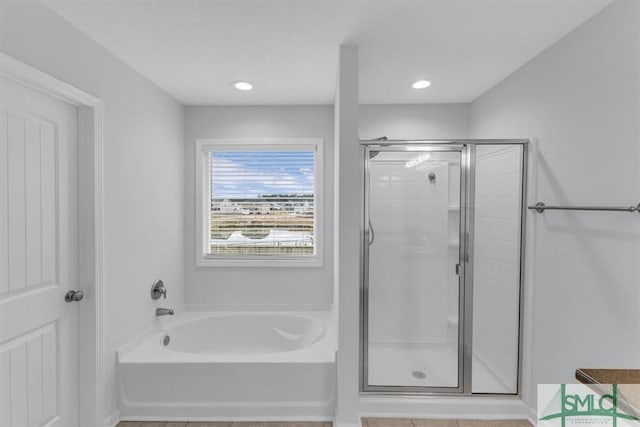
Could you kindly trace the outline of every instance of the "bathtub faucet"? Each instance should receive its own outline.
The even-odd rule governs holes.
[[[173,309],[165,308],[157,308],[155,314],[156,312],[156,316],[174,315],[174,311]]]

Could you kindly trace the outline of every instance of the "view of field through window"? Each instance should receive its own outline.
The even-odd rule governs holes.
[[[315,241],[314,152],[309,149],[302,151],[266,149],[258,151],[211,151],[209,160],[211,182],[210,215],[210,255],[313,255],[315,251]]]

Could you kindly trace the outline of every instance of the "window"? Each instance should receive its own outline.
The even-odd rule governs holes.
[[[197,254],[199,266],[321,266],[321,195],[322,139],[280,140],[200,140],[196,142],[197,196],[199,234]]]

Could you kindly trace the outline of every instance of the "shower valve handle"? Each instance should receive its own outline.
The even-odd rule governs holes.
[[[158,279],[153,284],[151,290],[151,297],[154,301],[155,300],[159,299],[162,295],[166,300],[166,296],[167,290],[162,280]]]

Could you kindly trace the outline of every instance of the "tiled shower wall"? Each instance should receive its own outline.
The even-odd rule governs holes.
[[[473,309],[473,367],[479,369],[473,369],[473,392],[500,393],[517,393],[517,373],[519,306],[521,182],[522,150],[519,146],[477,146],[475,198],[475,227]],[[479,373],[488,370],[494,377],[489,381]],[[478,364],[484,365],[482,370]]]
[[[371,165],[371,220],[376,236],[374,244],[370,248],[370,315],[370,341],[380,343],[399,343],[404,344],[441,343],[447,341],[448,295],[447,283],[449,179],[449,164],[441,164],[426,171],[418,171],[414,168],[407,168],[404,161],[377,163],[373,161]],[[438,178],[433,184],[426,177],[429,172],[435,172]]]

